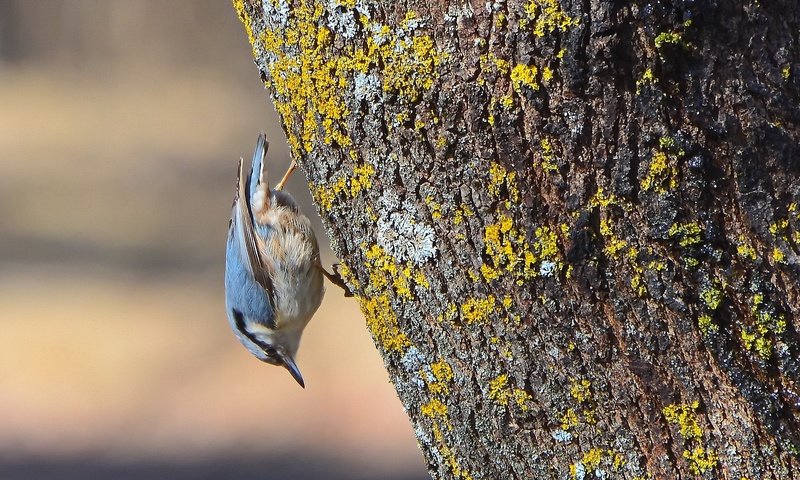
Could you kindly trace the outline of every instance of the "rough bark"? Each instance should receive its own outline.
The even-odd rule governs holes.
[[[295,159],[301,164],[348,283],[357,295],[387,369],[414,426],[432,475],[437,478],[684,478],[800,479],[800,386],[798,380],[800,281],[800,8],[795,0],[760,1],[682,0],[643,2],[552,0],[477,2],[406,2],[235,0],[263,79],[280,114]]]

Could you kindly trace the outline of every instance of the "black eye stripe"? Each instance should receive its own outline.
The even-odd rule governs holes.
[[[275,349],[271,346],[263,342],[257,338],[247,329],[243,313],[236,309],[231,309],[232,313],[237,330],[242,333],[245,337],[264,351],[267,356],[277,359],[279,358]]]

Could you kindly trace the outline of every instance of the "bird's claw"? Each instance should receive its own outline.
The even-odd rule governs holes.
[[[343,289],[345,297],[353,297],[354,295],[351,290],[345,282],[339,270],[340,264],[332,264],[333,273],[328,272],[325,268],[322,268],[322,271],[325,277],[335,285]]]

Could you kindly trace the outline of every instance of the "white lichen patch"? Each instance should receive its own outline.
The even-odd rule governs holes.
[[[586,469],[582,462],[579,462],[575,464],[575,468],[574,472],[573,477],[578,480],[584,480],[584,479],[586,475]]]
[[[461,5],[455,4],[450,4],[448,9],[443,18],[446,23],[456,23],[459,18],[471,18],[474,16],[474,12],[470,3],[467,2]]]
[[[272,24],[273,28],[276,26],[285,27],[288,25],[290,10],[288,0],[263,0],[262,4],[266,20]]]
[[[485,6],[487,12],[496,12],[500,10],[504,5],[504,1],[502,0],[495,0],[493,1],[487,1]]]
[[[435,233],[432,227],[415,219],[410,213],[403,211],[391,213],[378,219],[377,234],[377,243],[390,255],[402,262],[409,261],[417,265],[421,265],[435,256],[437,252],[435,244]]]
[[[370,110],[374,111],[378,104],[378,100],[380,97],[382,92],[380,78],[374,73],[366,74],[358,72],[354,77],[354,96],[357,100],[369,102],[368,103]]]
[[[327,9],[328,15],[327,14],[328,26],[331,31],[349,40],[354,38],[357,32],[357,25],[354,11],[342,5],[336,0],[328,1]]]
[[[549,277],[553,275],[557,268],[557,265],[554,261],[545,260],[541,262],[540,268],[540,272],[539,272],[542,277]]]
[[[401,359],[401,364],[403,368],[410,376],[411,381],[418,387],[422,387],[425,385],[425,381],[420,376],[419,372],[423,365],[426,365],[426,361],[424,355],[415,347],[410,347],[406,352]]]
[[[562,443],[570,442],[573,438],[572,434],[562,429],[559,429],[551,433],[552,438],[556,441]]]

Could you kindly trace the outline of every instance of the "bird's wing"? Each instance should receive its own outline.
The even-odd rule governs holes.
[[[236,220],[233,224],[238,230],[239,246],[243,261],[258,284],[262,286],[268,295],[271,305],[275,307],[274,292],[269,263],[264,261],[261,254],[262,250],[259,246],[259,238],[254,228],[249,198],[243,180],[243,162],[240,158],[237,185],[237,190],[234,213]],[[260,150],[263,156],[264,149]]]

